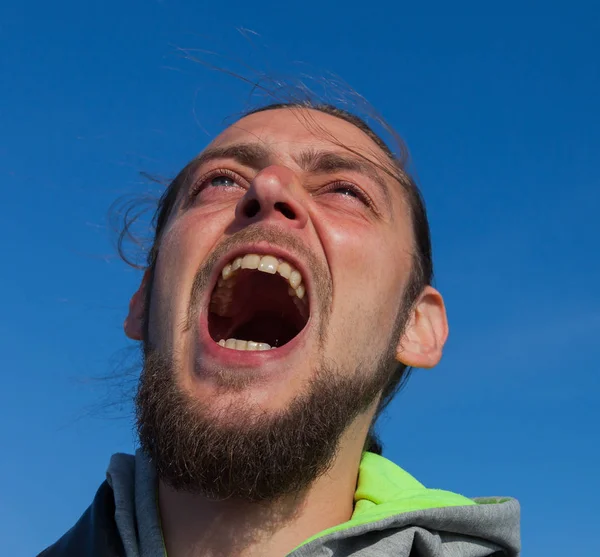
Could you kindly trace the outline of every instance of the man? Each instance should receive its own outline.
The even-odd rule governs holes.
[[[433,287],[429,228],[420,193],[401,162],[363,120],[329,105],[272,105],[247,115],[225,130],[177,176],[158,203],[155,239],[139,290],[133,295],[124,327],[128,337],[142,342],[145,362],[135,403],[141,448],[135,456],[115,455],[93,503],[73,529],[41,555],[58,556],[286,556],[514,556],[519,554],[519,506],[513,499],[472,500],[446,491],[430,490],[381,455],[372,431],[375,418],[393,395],[409,367],[430,368],[439,362],[448,331],[443,299]]]

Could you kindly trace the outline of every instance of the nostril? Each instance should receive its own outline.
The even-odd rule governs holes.
[[[250,199],[246,204],[243,211],[244,215],[248,218],[252,218],[257,215],[260,211],[260,203],[255,199]]]
[[[274,204],[274,208],[278,211],[282,213],[285,217],[291,220],[295,220],[296,219],[296,215],[292,208],[287,204],[282,202],[278,202]]]

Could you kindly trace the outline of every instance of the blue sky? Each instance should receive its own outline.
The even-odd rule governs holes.
[[[429,3],[419,11],[389,1],[369,10],[354,1],[337,8],[316,4],[165,1],[36,2],[0,6],[0,186],[2,190],[0,233],[4,256],[0,284],[4,297],[0,334],[4,386],[0,393],[0,474],[4,480],[0,503],[0,531],[5,555],[31,556],[65,532],[89,504],[113,452],[134,450],[135,438],[128,404],[107,406],[122,399],[118,383],[94,380],[135,363],[135,351],[121,333],[128,300],[141,275],[118,261],[106,217],[110,204],[121,195],[156,192],[158,188],[139,177],[140,170],[171,177],[223,127],[226,118],[245,109],[249,89],[237,81],[180,58],[176,47],[206,49],[275,74],[334,72],[365,96],[407,140],[429,209],[434,241],[437,284],[446,297],[452,331],[442,365],[431,371],[417,371],[381,425],[387,455],[427,484],[472,496],[513,495],[522,502],[524,556],[592,555],[598,545],[585,534],[597,531],[599,487],[596,462],[600,456],[597,360],[600,356],[600,274],[598,212],[600,205],[600,11],[590,3],[566,8],[546,3],[542,9],[502,5],[504,10]]]

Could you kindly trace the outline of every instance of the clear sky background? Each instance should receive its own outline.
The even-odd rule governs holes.
[[[141,170],[170,177],[204,147],[230,116],[246,108],[249,87],[181,58],[175,47],[208,49],[268,72],[289,74],[335,72],[372,102],[407,140],[429,209],[434,241],[437,285],[446,296],[452,331],[442,365],[431,371],[417,371],[381,425],[386,455],[427,484],[472,496],[511,495],[521,500],[524,556],[598,556],[599,447],[600,259],[598,255],[600,192],[600,11],[595,3],[479,6],[429,2],[417,11],[413,3],[312,3],[151,1],[33,2],[2,2],[0,13],[0,239],[2,244],[0,338],[2,385],[0,392],[0,535],[3,555],[32,556],[65,532],[89,504],[104,475],[111,453],[136,449],[130,404],[117,405],[129,385],[92,379],[124,370],[137,356],[121,331],[128,301],[141,275],[118,261],[106,217],[110,204],[122,194],[144,194],[158,189],[138,175]],[[220,60],[225,66],[240,69],[241,64]]]

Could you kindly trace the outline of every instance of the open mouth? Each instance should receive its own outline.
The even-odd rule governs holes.
[[[309,316],[309,303],[301,273],[286,261],[271,255],[249,254],[237,257],[223,268],[217,284],[211,295],[208,319],[208,330],[212,339],[223,347],[238,350],[268,350],[282,347],[298,335],[307,324]]]

